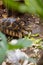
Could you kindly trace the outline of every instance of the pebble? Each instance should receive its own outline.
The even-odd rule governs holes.
[[[39,50],[40,49],[34,49],[34,52],[37,54]]]
[[[27,65],[37,65],[32,62]]]

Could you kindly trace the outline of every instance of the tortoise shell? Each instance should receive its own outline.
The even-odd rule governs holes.
[[[29,29],[30,31],[29,26],[29,22],[26,21],[22,19],[18,18],[4,18],[6,19],[3,18],[0,23],[0,30],[4,33],[13,37],[16,37],[21,38],[26,35],[28,35]]]

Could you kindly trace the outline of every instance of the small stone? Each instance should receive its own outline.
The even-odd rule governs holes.
[[[40,49],[36,49],[33,51],[37,54],[39,50]]]

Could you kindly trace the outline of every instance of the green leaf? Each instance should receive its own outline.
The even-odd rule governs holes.
[[[40,3],[41,5],[42,1],[38,0],[40,1],[36,0],[25,0],[25,3],[28,7],[30,11],[30,13],[37,14],[42,17],[43,17],[43,7],[42,9],[43,5],[42,6],[38,4]]]
[[[5,57],[7,49],[8,49],[7,42],[6,38],[4,34],[0,32],[0,64],[1,64]]]
[[[20,3],[19,1],[13,1],[13,0],[3,0],[4,5],[9,9],[13,9],[13,10],[19,11],[19,12],[27,12],[25,11],[27,7],[25,6],[25,4]],[[21,9],[21,7],[25,7]],[[21,11],[22,10],[22,11]]]
[[[32,43],[32,41],[28,39],[22,38],[24,39],[19,39],[17,44],[13,45],[10,44],[8,45],[9,49],[17,49],[20,48],[18,49],[24,48],[31,47]]]

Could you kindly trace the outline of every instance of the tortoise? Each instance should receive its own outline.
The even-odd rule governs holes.
[[[0,22],[0,30],[4,33],[13,37],[16,37],[21,38],[28,34],[29,30],[29,26],[27,26],[27,23],[29,25],[29,22],[28,22],[21,20],[14,19],[8,18],[9,19],[5,19]],[[18,19],[19,19],[19,18],[18,17]],[[12,20],[12,21],[11,22],[11,20]]]
[[[20,14],[16,15],[16,13],[14,17],[2,18],[0,22],[0,30],[7,35],[13,37],[21,38],[28,35],[30,31],[31,32],[33,31],[31,30],[29,25],[33,22],[34,24],[36,21],[36,19],[38,19],[35,15],[33,18],[33,15],[25,13],[24,14]]]

